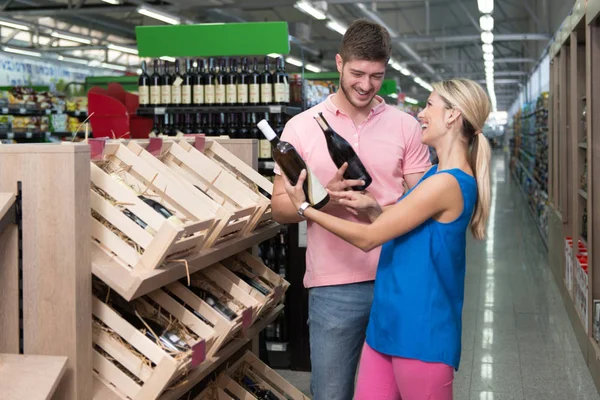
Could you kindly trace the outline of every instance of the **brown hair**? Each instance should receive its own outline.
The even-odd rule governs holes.
[[[462,132],[471,145],[470,164],[477,182],[478,192],[477,203],[471,221],[471,230],[474,237],[480,240],[485,238],[486,226],[489,215],[490,201],[490,168],[491,150],[488,140],[481,132],[490,112],[490,100],[481,86],[472,80],[464,79],[454,79],[436,83],[432,85],[437,94],[445,101],[448,108],[456,108],[460,110],[463,119]]]
[[[353,60],[382,61],[387,63],[391,57],[392,45],[390,35],[386,28],[376,23],[368,21],[364,19],[358,19],[351,24],[346,31],[343,37],[339,52],[344,63]]]

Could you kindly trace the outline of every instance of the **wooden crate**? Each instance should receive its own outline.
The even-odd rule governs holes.
[[[250,375],[254,382],[259,383],[260,387],[266,390],[270,390],[277,397],[282,400],[292,399],[293,400],[309,400],[309,398],[261,361],[252,352],[248,351],[229,368],[227,373],[232,379],[237,381],[237,377],[244,374]]]
[[[236,382],[228,376],[223,374],[214,381],[209,384],[205,390],[200,393],[194,400],[233,400],[236,398],[240,400],[256,400],[256,398]],[[231,396],[231,394],[235,396],[235,398]]]
[[[214,233],[209,237],[204,247],[208,247],[218,242],[231,239],[248,231],[248,225],[252,223],[256,207],[255,203],[245,200],[243,206],[218,191],[208,191],[205,183],[187,180],[184,174],[185,170],[172,168],[166,163],[160,161],[164,158],[168,157],[174,144],[173,152],[177,152],[178,146],[170,140],[157,139],[153,140],[160,147],[152,150],[156,156],[146,150],[150,144],[150,140],[142,141],[133,140],[127,143],[127,148],[140,158],[150,165],[158,172],[171,180],[189,193],[193,193],[202,199],[202,205],[216,216],[218,220]],[[241,199],[241,195],[235,195],[232,187],[228,187],[229,195]],[[212,172],[203,166],[207,174]]]
[[[244,251],[226,259],[221,261],[222,267],[219,272],[247,293],[251,295],[259,304],[258,314],[260,315],[282,301],[284,295],[289,287],[289,283],[279,275],[266,266],[261,260]],[[247,277],[259,281],[257,282],[269,292],[265,294],[253,287],[234,272],[240,272]]]
[[[93,337],[93,366],[95,377],[122,399],[155,399],[177,379],[204,361],[208,353],[214,353],[217,336],[215,331],[179,304],[169,304],[169,308],[162,309],[163,305],[168,303],[159,293],[149,295],[150,301],[145,298],[135,299],[136,310],[148,310],[155,313],[158,309],[157,305],[150,302],[160,303],[160,315],[167,315],[166,310],[175,318],[179,318],[189,330],[190,334],[181,333],[192,350],[184,353],[172,354],[164,349],[123,318],[107,304],[94,295],[93,299],[93,314],[95,318]]]

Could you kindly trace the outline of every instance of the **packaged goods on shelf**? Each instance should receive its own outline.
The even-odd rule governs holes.
[[[69,116],[66,114],[54,114],[49,116],[50,122],[50,131],[53,132],[67,132],[68,130],[68,124]]]
[[[574,260],[573,251],[573,241],[571,237],[565,237],[565,246],[564,250],[565,258],[565,284],[569,292],[573,296],[573,276],[574,278],[573,269],[573,258]]]
[[[600,342],[600,300],[594,300],[593,303],[593,338],[597,341],[595,342]]]
[[[586,331],[588,331],[588,288],[589,284],[588,275],[588,256],[583,254],[576,256],[576,264],[574,268],[575,278],[575,284],[574,297],[575,307],[581,319]]]
[[[320,103],[325,100],[328,96],[334,93],[338,90],[338,82],[333,80],[304,80],[304,94],[307,108],[312,107]]]
[[[66,101],[66,111],[69,112],[76,112],[87,113],[88,111],[88,101],[87,97],[71,97],[73,98],[68,98]]]

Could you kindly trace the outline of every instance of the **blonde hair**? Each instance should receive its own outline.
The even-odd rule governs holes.
[[[445,101],[448,108],[456,108],[460,111],[463,118],[462,131],[470,143],[472,143],[469,162],[476,179],[478,194],[474,212],[470,224],[472,234],[476,239],[481,240],[485,238],[487,222],[489,216],[490,200],[490,169],[491,149],[487,139],[481,132],[490,112],[490,101],[486,93],[481,86],[472,80],[464,79],[453,79],[436,83],[432,85],[437,94]]]

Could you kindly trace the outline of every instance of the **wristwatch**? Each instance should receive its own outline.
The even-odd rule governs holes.
[[[298,209],[297,212],[300,216],[304,217],[304,213],[307,208],[310,207],[310,203],[306,202],[303,202]]]

